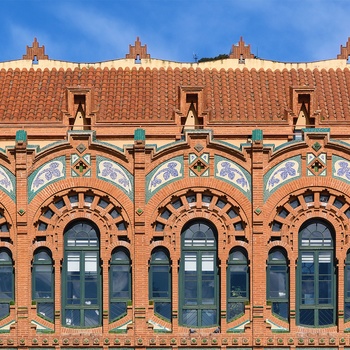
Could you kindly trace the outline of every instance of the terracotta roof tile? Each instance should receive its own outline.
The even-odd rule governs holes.
[[[326,121],[350,120],[350,72],[348,68],[340,69],[294,69],[272,70],[239,68],[223,70],[192,68],[142,68],[97,68],[69,69],[0,69],[0,120],[4,122],[28,121],[42,121],[63,120],[63,111],[67,111],[67,88],[81,87],[90,89],[97,122],[134,120],[165,121],[174,119],[174,111],[179,108],[179,87],[184,86],[203,86],[203,110],[209,112],[209,122],[243,121],[282,121],[286,110],[290,109],[290,87],[307,86],[315,89],[315,104]]]

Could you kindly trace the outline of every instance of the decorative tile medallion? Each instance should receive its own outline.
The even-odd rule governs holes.
[[[74,177],[91,177],[91,155],[89,154],[85,154],[82,156],[80,156],[76,154],[72,154],[71,157],[71,176]]]
[[[326,164],[327,166],[326,159],[327,161],[326,153],[322,153],[318,155],[317,156],[312,153],[308,153],[306,158],[307,162],[307,176],[326,176],[327,174],[327,169]]]
[[[96,161],[97,159],[97,176],[98,178],[109,182],[115,185],[122,190],[132,199],[133,195],[133,188],[132,183],[133,179],[131,174],[123,167],[119,164],[109,159],[97,155]]]
[[[209,170],[209,153],[204,153],[200,155],[199,156],[193,153],[189,153],[189,176],[192,177],[207,177],[210,175]]]
[[[152,171],[146,176],[146,184],[147,194],[146,192],[147,201],[159,190],[167,184],[180,179],[183,178],[183,157],[180,156],[172,159],[161,164]]]
[[[220,156],[214,156],[215,164],[215,177],[223,180],[233,185],[237,188],[243,193],[250,199],[251,195],[251,176],[245,169],[241,167],[236,163]]]
[[[301,176],[300,167],[301,169],[301,157],[297,156],[282,162],[271,169],[264,177],[265,191],[264,195],[265,201],[269,195],[282,185],[298,178]]]
[[[47,186],[57,181],[65,178],[65,156],[55,158],[55,159],[47,163],[42,166],[29,176],[28,183],[28,188],[29,192],[28,195],[29,203],[37,193]]]

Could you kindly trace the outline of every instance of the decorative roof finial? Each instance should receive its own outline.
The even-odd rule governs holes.
[[[147,45],[142,46],[140,41],[138,36],[136,40],[134,46],[130,45],[129,46],[129,54],[126,54],[126,58],[137,59],[139,60],[144,59],[148,59],[150,58],[150,54],[147,54]]]
[[[42,59],[49,59],[48,55],[45,55],[45,49],[44,45],[40,47],[38,42],[36,37],[35,37],[32,45],[34,46],[30,47],[27,45],[26,49],[26,53],[27,54],[23,55],[23,59],[28,59],[34,61],[36,61]]]
[[[244,40],[243,42],[243,37],[241,37],[239,42],[238,45],[232,45],[232,51],[229,57],[235,59],[244,60],[248,58],[255,58],[255,55],[251,53],[250,46],[251,45],[245,45]]]
[[[341,45],[340,48],[340,54],[337,55],[337,59],[348,59],[348,58],[350,55],[350,37],[349,37],[345,47]]]

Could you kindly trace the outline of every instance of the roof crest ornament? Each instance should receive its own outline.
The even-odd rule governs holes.
[[[345,47],[341,45],[340,48],[340,54],[337,55],[337,59],[348,59],[348,58],[350,55],[350,37],[349,37]]]
[[[48,55],[45,54],[45,47],[44,45],[40,47],[38,42],[36,37],[35,37],[32,45],[34,46],[30,47],[27,44],[26,50],[26,54],[22,56],[24,60],[26,59],[31,60],[34,62],[36,62],[41,59],[49,59]]]
[[[246,45],[244,41],[243,42],[243,38],[241,35],[240,40],[237,45],[233,44],[232,47],[231,52],[229,56],[229,58],[238,59],[243,60],[241,59],[255,58],[255,55],[251,53],[250,45]]]
[[[142,47],[139,37],[137,37],[134,46],[130,44],[129,47],[129,52],[130,53],[126,54],[126,58],[136,59],[134,60],[137,61],[138,61],[142,59],[147,59],[152,58],[149,56],[151,55],[147,53],[147,45],[143,45]]]

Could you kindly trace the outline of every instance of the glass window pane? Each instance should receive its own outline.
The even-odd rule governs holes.
[[[181,200],[179,199],[175,201],[172,203],[172,206],[176,209],[178,209],[183,205]]]
[[[80,274],[77,272],[72,272],[74,273],[70,273],[67,277],[67,298],[66,303],[69,304],[80,304]]]
[[[7,299],[12,300],[13,298],[13,271],[12,266],[3,266],[5,267],[0,267],[0,300],[3,299]]]
[[[234,302],[232,303],[228,303],[228,316],[227,314],[228,320],[231,320],[243,314],[244,312],[244,303],[242,302]]]
[[[315,323],[314,314],[314,310],[312,309],[301,309],[300,312],[300,324],[305,325],[313,326]]]
[[[271,261],[275,261],[286,262],[286,259],[283,253],[279,250],[276,250],[269,253],[269,260]]]
[[[100,322],[99,319],[99,310],[95,309],[91,310],[90,309],[86,309],[84,312],[84,326],[89,327],[94,327],[98,326]]]
[[[12,263],[12,260],[10,256],[7,252],[3,251],[0,251],[0,263],[6,263],[4,262]]]
[[[52,267],[48,265],[43,265],[45,266],[34,266],[34,282],[35,284],[34,299],[41,298],[51,298],[53,297],[52,292],[53,294],[52,286],[53,282]]]
[[[70,272],[76,272],[80,271],[80,254],[78,253],[70,252],[67,257],[67,271]]]
[[[214,287],[215,281],[215,277],[213,271],[202,271],[202,281],[201,286],[202,300],[202,304],[208,305],[209,304],[213,305],[215,301],[215,291]]]
[[[97,252],[88,252],[90,253],[85,253],[85,272],[97,272]]]
[[[170,297],[169,292],[170,283],[169,278],[169,270],[168,266],[153,266],[152,269],[152,293],[151,297],[154,298],[168,298]]]
[[[344,316],[345,320],[349,320],[350,316],[350,302],[346,302],[345,305]]]
[[[286,302],[273,302],[272,305],[272,312],[277,315],[285,319],[287,319],[289,314],[289,304]]]
[[[129,272],[130,270],[129,266],[125,266],[119,265],[121,266],[112,266],[111,269],[111,279],[112,277],[111,286],[111,298],[129,298],[129,294],[130,274]]]
[[[346,293],[345,297],[348,298],[350,298],[350,265],[348,265],[346,266],[346,270],[345,277],[346,275],[345,285],[345,289]]]
[[[334,313],[333,309],[320,309],[319,312],[319,325],[322,326],[330,325],[334,324]]]
[[[1,319],[9,315],[10,311],[10,304],[8,303],[0,303],[0,319]]]
[[[172,319],[171,318],[171,303],[169,302],[155,302],[154,304],[154,308],[155,312],[164,318],[168,320]]]
[[[197,283],[198,275],[197,277],[197,272],[193,270],[189,270],[191,271],[185,271],[184,278],[184,303],[188,305],[190,304],[195,306],[198,302],[197,297],[198,299]]]
[[[110,305],[110,311],[109,309],[110,315],[110,320],[113,320],[118,318],[126,314],[127,310],[127,303],[125,302],[111,302]]]
[[[183,310],[183,321],[185,325],[190,326],[198,326],[198,311],[196,310],[188,309],[190,310],[187,309]]]
[[[79,326],[81,325],[80,320],[80,310],[74,309],[67,309],[66,312],[66,317],[65,324],[69,326]]]
[[[196,254],[194,253],[186,253],[185,258],[185,271],[197,271],[197,265]]]
[[[158,250],[152,253],[152,260],[155,261],[161,261],[168,262],[168,257],[164,251],[162,250]]]
[[[54,317],[54,302],[46,303],[38,302],[40,303],[37,303],[37,314],[51,321],[53,321]]]
[[[214,257],[212,253],[208,253],[207,255],[206,253],[202,255],[202,271],[214,271]]]
[[[201,314],[202,322],[202,326],[210,326],[214,324],[215,324],[217,318],[216,315],[216,310],[209,309],[207,310],[202,310]]]
[[[230,288],[229,293],[230,293],[228,297],[231,298],[238,298],[242,297],[243,298],[247,298],[247,266],[243,265],[238,265],[236,266],[230,266],[229,269],[229,286]]]
[[[45,251],[39,251],[39,252],[35,254],[35,261],[46,262],[50,264],[51,264],[51,258],[49,254]]]
[[[270,270],[269,281],[270,282],[269,289],[269,298],[273,299],[278,298],[286,298],[287,296],[287,275],[285,266],[270,266]]]
[[[84,289],[85,295],[85,305],[96,305],[98,301],[98,297],[97,278],[97,274],[93,273],[88,273],[90,274],[85,274],[85,282],[84,280],[85,287],[85,291]]]

